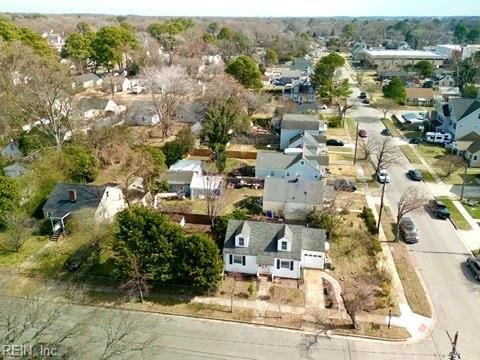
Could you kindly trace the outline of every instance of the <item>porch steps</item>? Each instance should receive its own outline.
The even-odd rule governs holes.
[[[58,241],[61,236],[61,233],[57,232],[55,233],[54,233],[51,235],[49,240],[52,241]]]

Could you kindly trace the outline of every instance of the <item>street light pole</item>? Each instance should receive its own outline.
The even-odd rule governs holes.
[[[355,166],[356,162],[357,151],[358,141],[358,133],[359,127],[359,123],[357,120],[356,129],[356,136],[355,145],[354,156],[353,163]]]
[[[379,215],[377,227],[377,233],[378,235],[379,231],[381,224],[381,220],[384,204],[384,196],[386,184],[386,181],[383,182],[381,197],[381,202],[379,211]]]
[[[457,360],[461,359],[461,357],[460,353],[458,353],[456,349],[458,338],[458,331],[456,331],[453,340],[447,330],[447,334],[451,343],[452,347],[452,349],[450,353],[449,354],[449,359],[452,360]]]

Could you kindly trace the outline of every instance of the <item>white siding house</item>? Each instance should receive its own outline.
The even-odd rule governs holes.
[[[442,124],[436,129],[452,134],[453,140],[461,139],[472,132],[480,134],[480,99],[451,98],[448,103],[439,105],[436,110],[437,116],[436,120]]]
[[[325,230],[309,228],[297,225],[290,225],[238,220],[229,220],[225,238],[223,256],[226,272],[234,272],[260,276],[264,275],[283,278],[298,279],[302,277],[302,268],[308,268],[324,269],[326,253],[328,246]]]

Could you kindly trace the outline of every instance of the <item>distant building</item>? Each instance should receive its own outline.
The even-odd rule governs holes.
[[[442,99],[441,95],[437,92],[436,92],[431,88],[406,88],[406,101],[407,105],[422,106],[433,106],[439,103],[441,103]]]
[[[447,57],[431,51],[411,50],[388,50],[384,49],[378,50],[359,49],[355,56],[355,60],[360,62],[363,66],[375,68],[376,70],[380,72],[388,70],[402,70],[405,65],[414,65],[423,60],[429,61],[435,68],[443,65]]]
[[[3,168],[3,172],[5,176],[13,178],[18,177],[22,175],[27,172],[27,169],[24,167],[18,164],[13,164]]]
[[[102,86],[103,80],[103,79],[96,75],[92,73],[86,73],[88,74],[84,74],[75,76],[74,82],[72,85],[73,88],[79,89],[83,89],[96,88]]]

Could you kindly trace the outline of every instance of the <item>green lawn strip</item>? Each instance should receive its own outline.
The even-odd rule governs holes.
[[[402,243],[396,243],[390,245],[394,262],[399,276],[408,302],[413,312],[424,316],[431,317],[432,313],[431,308],[424,289],[412,262],[406,246]]]
[[[452,218],[456,225],[459,230],[471,230],[471,228],[469,224],[454,204],[452,200],[448,198],[444,197],[440,197],[439,199],[445,204],[450,212]]]
[[[0,250],[0,267],[10,267],[17,266],[27,260],[44,246],[48,241],[48,237],[36,236],[30,236],[23,245],[18,252],[11,252]],[[0,234],[0,238],[6,235],[4,234]]]
[[[429,182],[435,183],[436,181],[432,173],[427,170],[421,170],[421,173],[424,181]]]
[[[480,219],[480,199],[473,199],[478,201],[478,204],[475,206],[471,206],[466,203],[462,203],[462,204],[467,212],[475,219]]]
[[[386,119],[382,119],[382,121],[386,128],[391,132],[392,136],[399,137],[402,135],[391,119],[387,118]]]
[[[403,154],[406,156],[410,163],[415,164],[420,164],[422,163],[420,159],[415,153],[411,147],[410,145],[401,145],[399,146]]]

